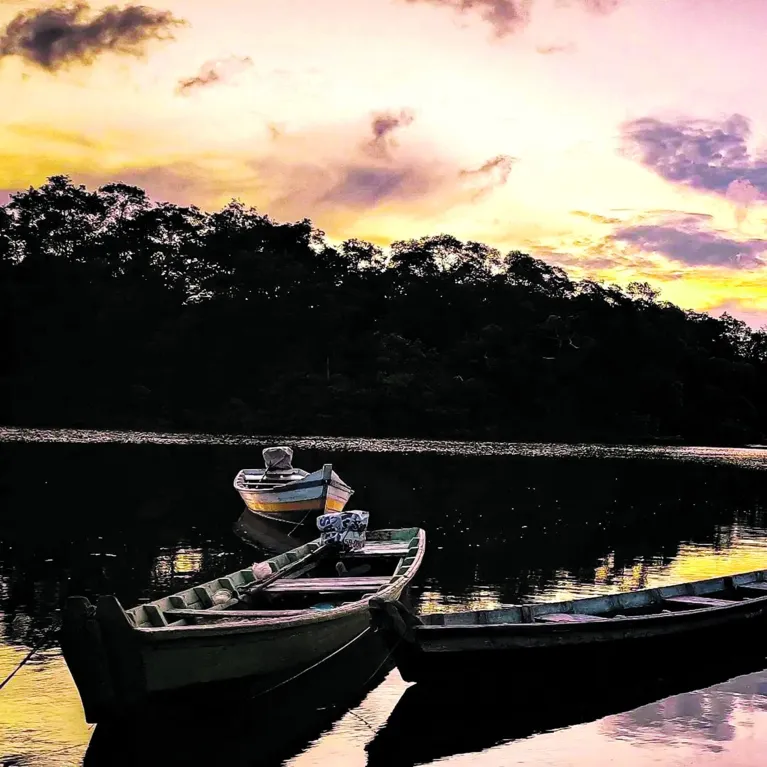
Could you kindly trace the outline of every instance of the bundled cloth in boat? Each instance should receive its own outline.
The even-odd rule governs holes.
[[[293,471],[292,461],[293,455],[293,450],[288,446],[276,446],[262,449],[262,454],[267,472],[270,471]]]
[[[342,544],[347,549],[360,549],[364,547],[370,512],[358,510],[345,512],[335,512],[322,515],[317,518],[317,526],[321,533],[321,540],[323,544],[333,542]]]

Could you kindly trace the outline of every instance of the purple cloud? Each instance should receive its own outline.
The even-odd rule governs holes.
[[[320,198],[320,202],[329,202],[365,208],[372,208],[388,200],[400,200],[416,199],[432,190],[439,182],[438,177],[426,168],[411,166],[398,167],[352,166],[343,170],[340,180]]]
[[[71,5],[37,8],[21,12],[14,17],[0,36],[0,58],[15,55],[43,69],[53,72],[75,63],[90,65],[101,53],[110,52],[136,56],[141,55],[146,42],[152,39],[168,39],[172,37],[171,29],[185,23],[167,11],[159,11],[143,6],[130,5],[121,9],[111,5],[88,18],[89,6],[84,2],[76,2]]]
[[[704,229],[700,225],[708,218],[697,214],[668,219],[665,223],[632,225],[617,229],[608,239],[615,242],[627,243],[647,252],[659,253],[671,260],[691,266],[715,266],[737,269],[757,268],[766,264],[761,255],[767,252],[767,240],[754,239],[746,240],[737,240],[715,231]]]
[[[623,153],[635,159],[667,180],[701,191],[726,195],[731,184],[738,181],[746,182],[762,195],[767,191],[767,160],[750,156],[747,144],[751,132],[748,119],[741,115],[735,114],[723,121],[695,120],[681,120],[674,122],[666,122],[649,116],[622,124]]]

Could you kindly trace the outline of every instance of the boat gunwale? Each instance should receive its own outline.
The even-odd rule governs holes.
[[[386,532],[413,531],[409,539],[418,538],[416,554],[404,573],[396,574],[406,556],[400,556],[388,583],[377,590],[371,595],[328,610],[314,610],[307,608],[305,615],[257,619],[233,619],[224,623],[157,626],[130,626],[130,630],[138,635],[154,640],[177,639],[184,637],[216,636],[222,634],[259,633],[277,628],[282,629],[299,628],[345,617],[367,610],[372,596],[385,599],[403,590],[416,575],[425,554],[426,535],[422,528],[410,527],[370,531],[374,533]],[[197,585],[203,587],[248,569],[242,569]],[[297,553],[301,551],[308,553],[308,546],[321,540],[317,538],[290,551]],[[158,606],[158,602],[194,588],[192,587],[145,604]],[[123,611],[127,614],[145,605],[141,604]],[[203,615],[208,611],[204,608],[199,611]],[[264,561],[269,562],[276,557]]]
[[[289,490],[294,490],[301,487],[311,488],[312,487],[334,487],[350,491],[350,496],[355,491],[336,474],[336,480],[332,476],[328,479],[324,479],[322,475],[322,469],[316,470],[299,479],[275,485],[274,487],[261,489],[255,488],[251,489],[244,486],[244,482],[238,486],[238,482],[246,471],[257,471],[253,469],[240,469],[233,480],[233,488],[239,492],[243,491],[247,492],[264,493]],[[309,478],[319,474],[319,478],[309,479]]]

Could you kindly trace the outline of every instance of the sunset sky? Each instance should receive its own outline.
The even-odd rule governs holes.
[[[12,192],[64,172],[90,188],[116,180],[143,186],[154,198],[215,209],[235,197],[282,221],[308,217],[334,241],[356,236],[379,243],[440,233],[527,252],[564,267],[571,275],[609,282],[650,281],[664,298],[687,308],[734,314],[756,327],[767,322],[767,144],[767,104],[760,78],[767,65],[765,0],[281,0],[158,0],[150,6],[56,6],[25,0],[0,0],[0,204]]]

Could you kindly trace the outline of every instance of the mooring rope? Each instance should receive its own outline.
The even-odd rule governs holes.
[[[24,665],[49,642],[52,636],[53,632],[59,628],[59,624],[55,619],[45,632],[41,641],[36,644],[29,652],[6,677],[0,684],[0,691],[4,688]]]
[[[341,647],[336,650],[332,653],[322,658],[317,662],[311,666],[300,671],[291,677],[278,683],[272,687],[255,695],[254,698],[258,698],[270,693],[279,688],[295,680],[329,660],[341,652],[366,634],[371,631],[371,626],[367,626],[363,631]],[[398,640],[375,669],[360,687],[364,688],[379,671],[389,659],[399,643],[400,640]]]

